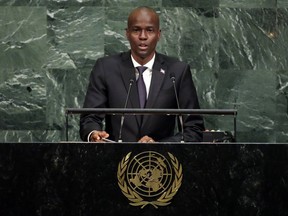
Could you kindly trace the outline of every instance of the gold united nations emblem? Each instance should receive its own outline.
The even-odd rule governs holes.
[[[170,204],[172,199],[177,192],[181,185],[183,176],[182,171],[182,166],[177,159],[177,158],[170,153],[168,153],[168,159],[156,152],[152,151],[146,151],[139,154],[130,159],[132,152],[129,152],[121,161],[118,166],[117,176],[118,180],[118,184],[122,192],[130,201],[130,205],[135,206],[141,206],[143,209],[146,205],[150,204],[157,208],[160,206],[166,206]]]

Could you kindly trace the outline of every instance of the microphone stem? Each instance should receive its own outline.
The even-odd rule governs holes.
[[[120,126],[119,133],[118,142],[120,142],[121,144],[122,140],[122,131],[124,123],[125,115],[125,114],[124,112],[121,116]],[[129,98],[132,85],[134,81],[133,79],[130,79],[128,91],[124,106],[125,110],[127,107]]]
[[[178,115],[181,128],[181,141],[179,142],[184,143],[184,130],[183,121],[183,117],[180,113],[180,115]],[[177,107],[179,110],[180,108],[179,101],[176,88],[175,81],[175,77],[173,77],[175,76],[171,77],[171,79],[173,83],[174,91],[176,99]]]

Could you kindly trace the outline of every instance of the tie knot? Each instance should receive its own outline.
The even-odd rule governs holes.
[[[137,67],[136,67],[140,74],[141,74],[148,68],[144,66],[139,66]]]

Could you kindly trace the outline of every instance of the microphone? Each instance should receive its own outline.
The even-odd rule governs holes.
[[[130,95],[131,89],[134,82],[134,80],[132,77],[129,81],[129,86],[125,102],[124,107],[125,110],[127,107],[128,102]],[[121,144],[122,140],[122,133],[123,127],[125,116],[124,112],[121,116],[120,126],[119,133],[118,142],[120,142]]]
[[[180,109],[179,101],[176,88],[175,79],[175,75],[173,71],[171,74],[170,72],[170,78],[173,84],[174,92],[176,99],[177,104],[177,108]],[[177,116],[179,116],[179,120],[181,129],[181,143],[184,143],[184,132],[183,117],[181,113],[180,115]]]

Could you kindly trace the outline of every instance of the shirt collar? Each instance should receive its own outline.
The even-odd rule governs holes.
[[[153,65],[155,61],[155,52],[151,60],[144,65],[142,65],[150,69],[151,71],[153,66]],[[143,66],[141,65],[134,59],[132,55],[131,56],[131,57],[133,64],[135,68],[139,66]]]

